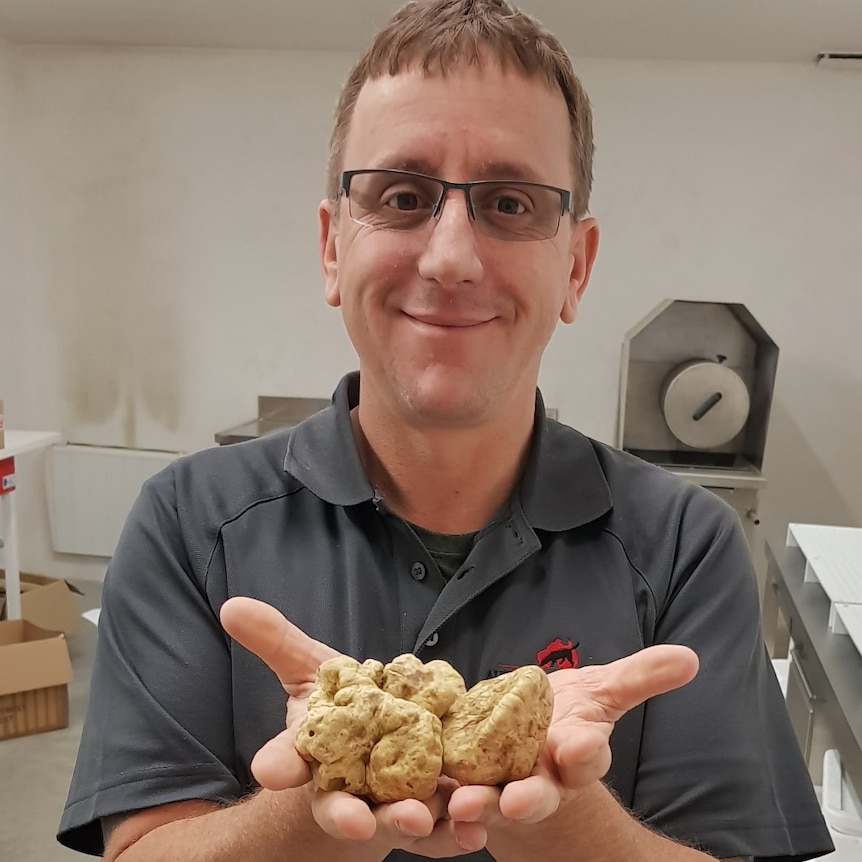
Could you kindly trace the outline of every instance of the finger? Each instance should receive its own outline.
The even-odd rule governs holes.
[[[251,764],[251,770],[254,777],[261,786],[272,791],[302,786],[312,779],[310,766],[300,755],[294,745],[294,729],[288,729],[266,742],[253,757]]]
[[[324,661],[340,654],[326,645],[313,639],[287,620],[277,609],[263,602],[245,597],[235,597],[227,600],[221,607],[220,620],[227,633],[244,647],[259,656],[277,675],[288,694],[295,695],[305,693],[314,679],[317,668]]]
[[[345,840],[367,841],[374,837],[377,830],[377,822],[373,813],[366,802],[359,798],[340,791],[327,792],[316,789],[312,795],[311,806],[313,817],[323,831],[335,838]]]
[[[556,774],[555,778],[564,788],[573,789],[585,786],[603,778],[611,767],[612,757],[609,742],[611,724],[601,724],[596,726],[582,726],[575,734],[564,728],[556,729],[551,727],[546,745]]]
[[[315,820],[324,832],[340,840],[374,841],[387,850],[394,848],[405,848],[432,858],[448,858],[481,850],[487,842],[487,831],[483,825],[475,823],[458,824],[443,818],[448,792],[440,792],[427,801],[407,800],[370,808],[363,800],[345,793],[316,791],[312,795],[311,809]]]
[[[471,853],[476,852],[484,848],[487,843],[488,837],[487,827],[482,823],[469,823],[453,821],[446,821],[450,824],[451,833],[455,841],[459,848],[467,853]]]
[[[446,859],[477,852],[486,846],[488,838],[487,828],[481,823],[460,823],[450,820],[438,820],[431,834],[426,838],[418,838],[404,848],[411,852],[425,857]]]
[[[448,815],[453,821],[462,822],[481,822],[487,825],[491,825],[500,818],[499,803],[501,792],[498,787],[489,786],[467,785],[456,789],[452,794],[448,806]]]
[[[511,782],[504,787],[499,802],[499,813],[507,819],[529,824],[540,822],[554,813],[559,807],[561,800],[561,792],[559,786],[546,770],[537,766],[536,772],[525,779]]]
[[[650,698],[673,690],[690,682],[698,671],[698,660],[696,654],[687,647],[679,645],[658,645],[643,649],[631,655],[602,666],[588,666],[578,670],[578,684],[584,686],[606,711],[609,720],[615,721],[624,713]],[[556,673],[570,674],[570,671],[563,670]]]
[[[425,802],[413,799],[379,805],[372,809],[377,821],[378,834],[390,836],[393,846],[401,846],[415,838],[429,836],[432,832],[436,822],[445,811],[445,807],[437,794]]]

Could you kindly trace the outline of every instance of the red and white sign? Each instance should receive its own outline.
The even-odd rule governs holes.
[[[14,458],[7,458],[0,461],[0,495],[7,494],[15,490],[15,465]]]

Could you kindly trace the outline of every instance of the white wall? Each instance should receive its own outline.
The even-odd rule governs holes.
[[[13,224],[14,205],[11,199],[12,192],[13,160],[13,130],[15,126],[13,114],[13,49],[0,39],[0,329],[2,329],[2,321],[7,320],[6,302],[11,289],[12,269],[11,252],[14,246],[10,234]],[[0,376],[4,367],[2,360],[4,354],[0,353]],[[0,390],[0,400],[4,397]]]
[[[666,297],[744,302],[780,347],[779,369],[764,468],[769,484],[761,506],[764,534],[782,539],[787,520],[862,525],[862,339],[862,243],[859,239],[862,192],[862,74],[825,72],[812,66],[784,65],[589,62],[577,65],[595,108],[597,149],[594,210],[605,230],[596,275],[575,333],[560,333],[542,379],[550,401],[556,394],[566,420],[601,439],[613,439],[618,387],[618,350],[626,330]]]
[[[27,110],[20,122],[27,152],[20,179],[26,190],[26,221],[30,228],[25,281],[43,301],[39,313],[28,318],[30,337],[49,341],[51,354],[39,366],[39,385],[25,393],[25,413],[62,428],[76,442],[190,450],[213,444],[213,432],[255,414],[257,393],[328,394],[336,370],[353,363],[337,317],[324,307],[316,261],[316,206],[319,201],[329,117],[342,72],[337,59],[273,53],[74,51],[30,49],[19,63]]]
[[[14,292],[3,282],[3,337],[0,341],[0,388],[12,426],[58,428],[76,442],[189,450],[211,445],[213,432],[254,416],[257,394],[328,396],[340,375],[356,363],[337,314],[323,303],[316,248],[316,205],[322,193],[326,143],[338,88],[353,56],[286,52],[62,49],[26,47],[14,53],[17,219],[23,234],[16,242],[18,279]],[[593,211],[605,229],[599,261],[577,325],[560,331],[550,346],[540,383],[562,419],[603,440],[613,439],[622,340],[626,331],[664,297],[745,302],[780,347],[779,377],[766,467],[771,488],[764,509],[773,530],[789,519],[862,524],[862,463],[854,445],[862,425],[862,350],[856,331],[862,318],[862,252],[857,211],[862,195],[862,77],[799,66],[591,62],[577,64],[595,106],[598,155]],[[20,493],[32,525],[21,550],[24,567],[70,576],[99,572],[104,563],[52,555],[36,489]]]

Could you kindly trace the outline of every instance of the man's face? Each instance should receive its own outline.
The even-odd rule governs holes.
[[[532,403],[541,355],[559,319],[571,323],[588,279],[597,244],[597,230],[591,218],[578,223],[565,213],[555,238],[519,242],[484,235],[469,218],[463,192],[450,191],[438,220],[411,231],[384,230],[355,223],[342,196],[335,218],[329,201],[321,205],[321,248],[328,304],[341,307],[347,331],[359,356],[363,399],[417,427],[475,426]],[[344,149],[344,169],[404,168],[455,182],[483,179],[520,179],[572,189],[569,120],[563,96],[538,79],[529,79],[490,60],[483,68],[465,65],[444,76],[411,71],[367,81],[358,97]]]

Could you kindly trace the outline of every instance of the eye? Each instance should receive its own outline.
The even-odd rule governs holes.
[[[474,200],[477,207],[489,218],[504,219],[527,216],[534,212],[535,204],[529,191],[521,188],[515,184],[505,183],[495,184],[476,185],[474,195]]]
[[[403,212],[413,211],[419,208],[420,204],[420,200],[419,196],[416,192],[408,191],[399,191],[392,193],[388,193],[384,196],[383,203],[383,207],[390,207]]]
[[[401,182],[386,189],[380,196],[380,204],[383,209],[391,210],[396,213],[408,213],[433,209],[435,200],[433,189],[422,188],[422,184]]]
[[[526,213],[526,207],[522,201],[510,195],[502,195],[493,200],[494,210],[502,215],[519,215]]]

